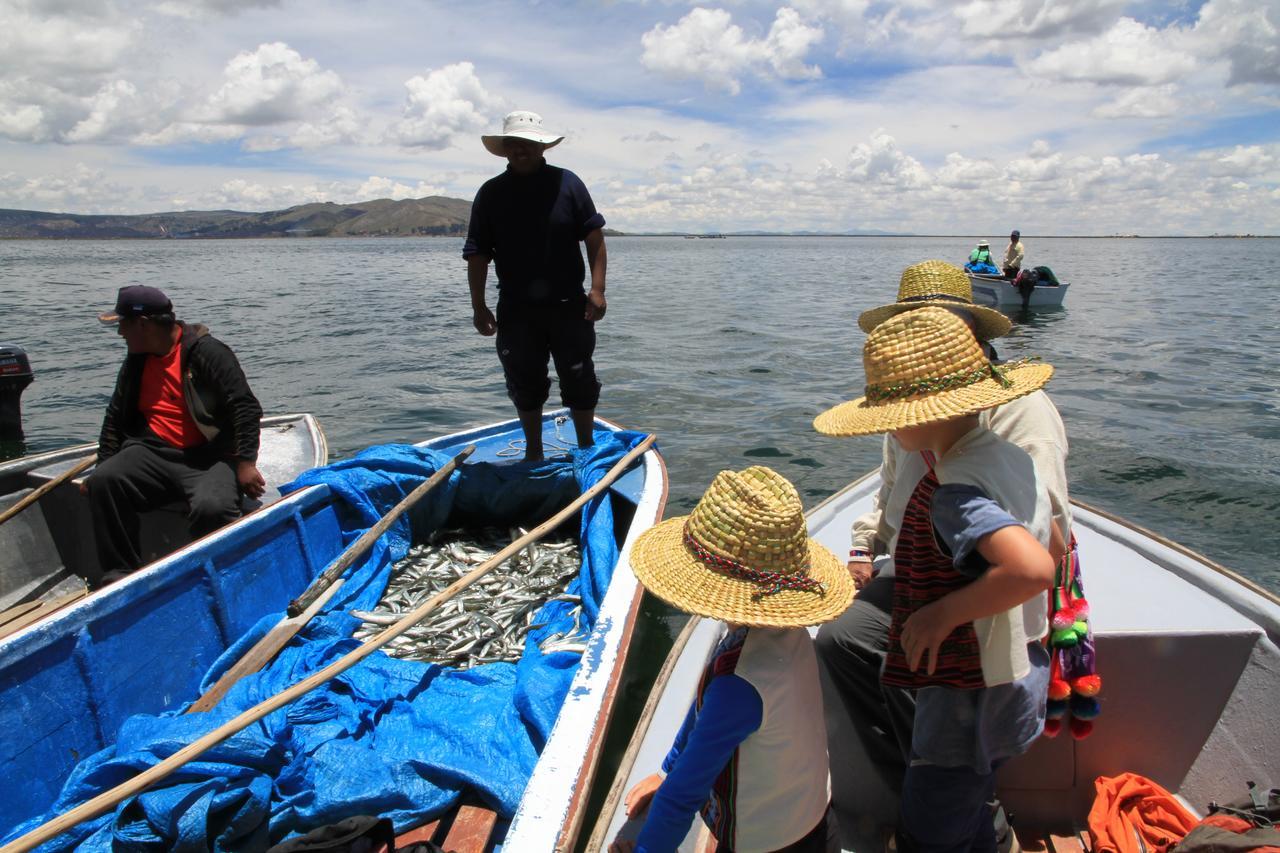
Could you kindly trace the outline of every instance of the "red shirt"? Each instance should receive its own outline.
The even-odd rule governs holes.
[[[184,449],[194,447],[208,441],[190,414],[185,401],[181,370],[181,345],[178,341],[166,356],[149,355],[145,360],[139,397],[139,408],[152,432],[170,445]]]

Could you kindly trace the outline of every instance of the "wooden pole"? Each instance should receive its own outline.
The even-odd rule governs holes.
[[[352,563],[367,551],[400,516],[451,474],[476,448],[474,444],[466,447],[425,481],[408,494],[345,550],[328,568],[315,578],[306,591],[290,604],[285,617],[230,667],[209,690],[187,709],[187,713],[204,712],[215,706],[240,679],[261,669],[314,617],[332,597],[342,582],[340,577]]]
[[[33,491],[7,510],[0,514],[0,524],[2,524],[42,498],[46,494],[92,466],[96,461],[96,455],[86,458]]]
[[[556,527],[606,488],[652,445],[655,436],[649,435],[614,465],[601,480],[548,520],[451,585],[378,635],[333,663],[295,685],[247,710],[130,780],[45,823],[1,848],[0,853],[25,853],[86,820],[92,819],[158,781],[220,742],[345,671],[409,629],[439,606],[495,568],[530,542],[535,541]]]

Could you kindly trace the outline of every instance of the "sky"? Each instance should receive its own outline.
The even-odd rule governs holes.
[[[924,234],[1110,235],[1280,234],[1280,0],[1125,2],[1121,0],[846,0],[537,2],[366,0],[0,0],[0,207],[95,214],[224,209],[266,211],[317,201],[351,202],[442,195],[467,199],[506,163],[483,149],[480,134],[497,132],[511,109],[535,110],[564,141],[546,157],[581,176],[611,228],[627,231],[881,231]]]

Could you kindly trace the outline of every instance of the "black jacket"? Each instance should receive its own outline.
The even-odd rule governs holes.
[[[204,325],[179,323],[182,331],[180,361],[186,405],[197,426],[209,441],[208,449],[223,455],[256,462],[259,448],[261,409],[233,352],[223,343],[210,335]],[[137,407],[146,354],[129,354],[123,363],[104,420],[99,442],[98,461],[102,461],[118,452],[125,439],[145,435],[148,431],[145,419]]]

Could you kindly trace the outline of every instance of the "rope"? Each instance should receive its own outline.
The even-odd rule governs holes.
[[[569,454],[578,447],[576,438],[571,442],[562,435],[560,427],[571,419],[566,415],[561,415],[554,418],[555,434],[555,440],[544,439],[544,454],[556,453]],[[510,440],[505,448],[498,450],[495,455],[503,458],[524,457],[526,450],[526,439],[521,438]]]

